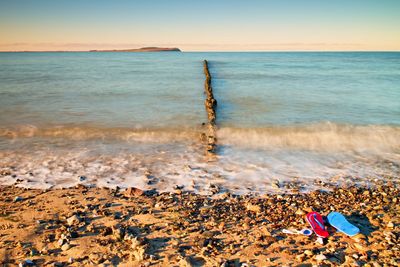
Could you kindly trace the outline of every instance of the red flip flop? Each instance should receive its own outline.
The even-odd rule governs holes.
[[[325,238],[329,236],[329,233],[326,231],[323,219],[322,217],[319,213],[315,212],[311,212],[306,215],[306,218],[308,222],[311,226],[313,230],[316,234],[317,236]]]

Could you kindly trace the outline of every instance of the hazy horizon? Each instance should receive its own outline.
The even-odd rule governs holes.
[[[400,45],[400,1],[387,0],[379,1],[366,0],[323,2],[313,0],[297,1],[290,0],[276,1],[244,1],[228,0],[194,2],[178,0],[168,1],[120,1],[116,2],[104,1],[58,1],[40,0],[36,1],[4,0],[0,4],[0,51],[83,51],[105,49],[128,49],[148,46],[169,47],[177,47],[186,52],[197,51],[400,51]]]

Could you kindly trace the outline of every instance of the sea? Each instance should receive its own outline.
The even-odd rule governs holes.
[[[328,190],[332,187],[354,185],[372,185],[379,180],[398,182],[400,178],[400,52],[149,52],[141,53],[119,52],[31,52],[9,53],[0,53],[0,185],[14,185],[30,188],[63,188],[81,185],[115,188],[137,187],[148,190],[172,191],[177,188],[202,194],[213,192],[227,192],[242,194],[282,193],[296,191]],[[200,136],[205,130],[207,119],[205,107],[203,60],[209,61],[214,96],[217,100],[217,150],[214,159],[207,157]]]

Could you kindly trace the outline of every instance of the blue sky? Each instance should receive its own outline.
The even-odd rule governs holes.
[[[0,50],[78,50],[112,48],[125,48],[150,45],[167,46],[178,46],[185,50],[400,50],[400,1],[390,0],[354,0],[350,1],[338,0],[332,1],[302,0],[208,0],[196,1],[172,0],[120,1],[92,0],[34,0],[0,0]]]

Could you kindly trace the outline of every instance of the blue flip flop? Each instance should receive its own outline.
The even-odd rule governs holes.
[[[332,213],[328,214],[327,219],[330,225],[337,229],[339,231],[349,236],[353,236],[359,233],[360,232],[359,228],[355,226],[349,222],[347,220],[341,213],[337,212],[330,212]]]

